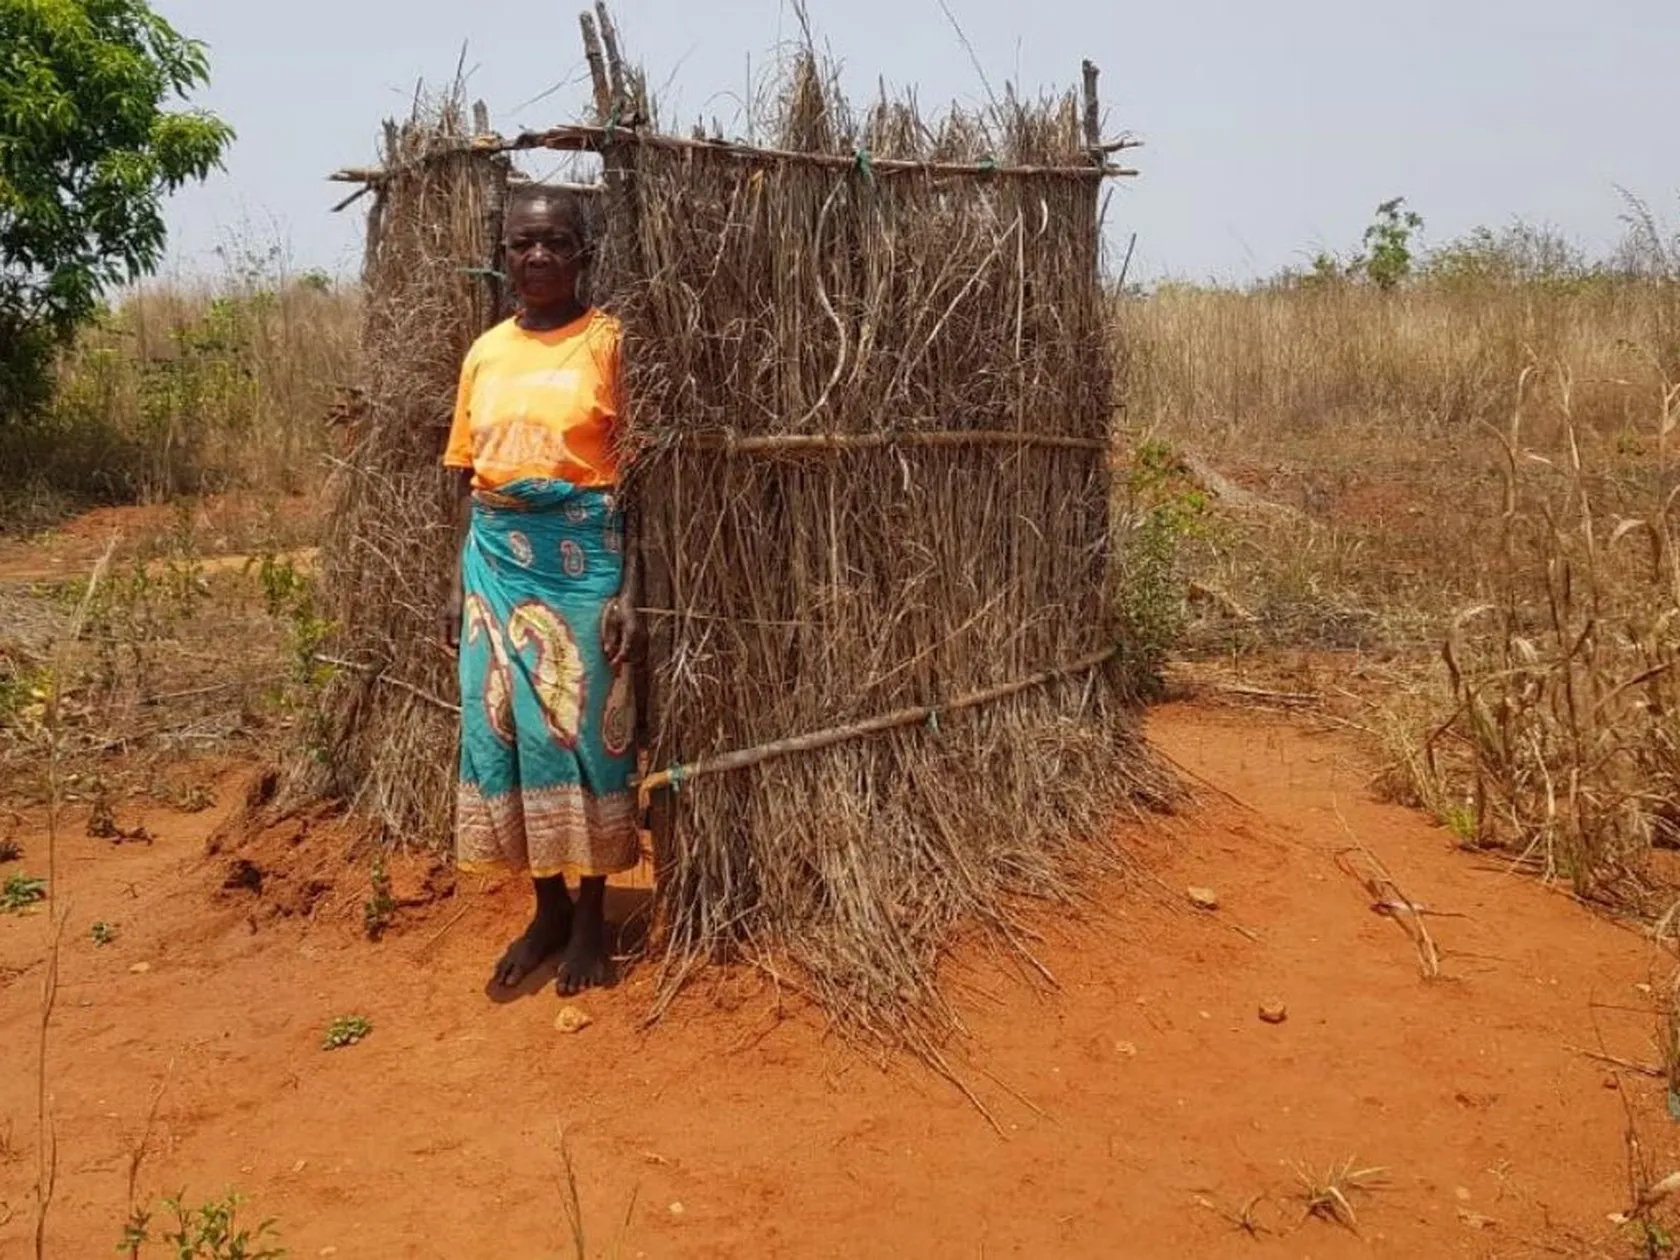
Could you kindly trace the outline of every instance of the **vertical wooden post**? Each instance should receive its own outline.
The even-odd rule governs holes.
[[[597,254],[597,267],[605,262],[612,268],[596,292],[630,294],[634,300],[634,282],[641,278],[634,144],[610,134],[600,150],[604,190],[601,202],[606,249]],[[636,125],[641,99],[631,100],[632,78],[623,63],[616,29],[603,0],[596,0],[594,15],[584,11],[579,18],[592,84],[598,125],[625,131]],[[644,604],[661,608],[671,608],[668,505],[645,500],[645,483],[633,472],[622,494],[623,510],[635,523],[636,544],[640,553]],[[669,655],[670,623],[661,618],[648,626],[645,654],[632,668],[637,715],[638,773],[649,773],[653,768],[649,760],[659,733],[660,700],[656,662]],[[660,877],[670,860],[676,819],[672,793],[660,792],[651,799],[645,825],[652,839],[656,910]]]
[[[1098,86],[1099,69],[1092,60],[1087,59],[1082,62],[1083,94],[1083,127],[1085,144],[1088,150],[1099,150],[1101,145],[1101,122]],[[1094,153],[1094,157],[1100,161],[1101,153]]]
[[[619,121],[625,121],[628,106],[626,73],[623,65],[615,26],[612,21],[604,0],[596,0],[596,10],[601,36],[605,49],[612,96],[612,107]]]
[[[597,125],[605,125],[611,116],[612,104],[612,93],[601,42],[594,17],[586,11],[579,15],[580,26],[592,83]]]

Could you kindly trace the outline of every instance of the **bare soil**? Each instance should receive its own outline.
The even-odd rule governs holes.
[[[705,978],[650,1030],[651,967],[577,1003],[595,1022],[572,1036],[554,1029],[560,1002],[547,985],[500,1004],[483,991],[492,959],[526,913],[523,890],[452,883],[421,857],[395,862],[396,923],[377,946],[360,934],[368,864],[352,832],[331,818],[302,819],[235,847],[216,835],[254,774],[230,772],[209,811],[134,813],[150,843],[94,839],[73,811],[61,826],[59,904],[68,908],[47,1070],[59,1175],[46,1252],[67,1257],[110,1255],[126,1214],[128,1165],[158,1101],[138,1180],[143,1200],[183,1190],[196,1202],[237,1188],[252,1219],[275,1216],[293,1257],[572,1256],[560,1135],[564,1130],[591,1256],[1631,1256],[1631,1243],[1606,1216],[1629,1206],[1625,1138],[1630,1110],[1658,1176],[1680,1165],[1679,1132],[1662,1111],[1660,1082],[1609,1068],[1582,1049],[1651,1063],[1650,942],[1533,883],[1456,850],[1448,833],[1366,791],[1369,767],[1348,740],[1249,712],[1177,705],[1153,715],[1153,740],[1200,783],[1201,803],[1173,820],[1118,830],[1141,870],[1079,919],[1040,918],[1051,989],[974,944],[950,963],[952,987],[971,1032],[952,1064],[998,1127],[946,1080],[908,1059],[880,1063],[834,1038],[793,989],[741,970]],[[34,1217],[36,1045],[49,918],[0,915],[0,1255],[26,1255]],[[1380,857],[1425,918],[1444,955],[1444,979],[1424,981],[1411,939],[1344,867],[1352,836]],[[1296,1166],[1319,1174],[1350,1161],[1387,1171],[1345,1191],[1357,1228],[1308,1217]],[[44,873],[46,838],[36,813],[19,828],[25,857],[0,872]],[[351,1013],[371,1020],[371,1036],[347,1049],[322,1050],[327,1025]],[[1218,911],[1192,909],[1187,887],[1215,889]],[[113,923],[116,941],[94,945],[93,921]],[[1258,1018],[1275,1001],[1288,1008],[1281,1025]]]

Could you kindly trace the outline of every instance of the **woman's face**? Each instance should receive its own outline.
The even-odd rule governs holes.
[[[510,211],[506,227],[506,254],[511,282],[521,302],[530,310],[554,309],[574,303],[584,262],[584,244],[575,217],[566,213],[564,207],[551,200],[537,198],[517,203]]]

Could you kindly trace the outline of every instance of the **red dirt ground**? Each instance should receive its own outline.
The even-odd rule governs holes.
[[[237,1187],[252,1218],[276,1216],[292,1257],[555,1257],[572,1255],[557,1132],[566,1129],[592,1257],[1632,1256],[1607,1215],[1627,1206],[1624,1095],[1660,1175],[1680,1165],[1680,1146],[1652,1079],[1613,1075],[1572,1046],[1652,1061],[1646,983],[1658,965],[1649,943],[1538,886],[1454,851],[1448,833],[1365,792],[1366,767],[1351,744],[1254,714],[1176,705],[1154,714],[1154,741],[1208,787],[1197,810],[1120,837],[1143,856],[1147,876],[1109,890],[1101,914],[1044,925],[1056,991],[1036,990],[977,948],[951,967],[970,1032],[958,1069],[997,1118],[1001,1135],[951,1086],[910,1061],[880,1067],[823,1034],[816,1018],[745,976],[700,986],[651,1032],[640,1028],[653,982],[647,970],[580,1004],[596,1022],[577,1036],[555,1032],[552,991],[496,1006],[481,991],[492,957],[525,910],[518,889],[478,892],[417,912],[377,947],[359,939],[354,898],[309,920],[256,913],[249,894],[220,891],[229,857],[204,857],[205,840],[240,792],[201,816],[146,814],[155,844],[112,846],[66,824],[60,893],[70,906],[48,1068],[60,1171],[47,1254],[75,1258],[110,1255],[125,1215],[128,1158],[161,1088],[141,1192],[203,1199]],[[47,919],[0,916],[0,1139],[1,1256],[26,1255],[34,1211],[35,1046]],[[1407,895],[1431,907],[1447,979],[1424,982],[1411,941],[1336,862],[1351,833],[1383,859]],[[1321,1170],[1352,1159],[1387,1169],[1384,1188],[1350,1194],[1360,1233],[1304,1215],[1293,1165]],[[327,1023],[352,1012],[373,1020],[367,1041],[329,1054],[319,1047]],[[1216,887],[1223,907],[1211,915],[1185,905],[1187,885]],[[45,839],[26,825],[24,870],[44,865]],[[98,918],[117,924],[118,941],[96,949],[88,928]],[[1258,1239],[1228,1220],[1257,1196]],[[1257,1005],[1286,1001],[1287,1023],[1260,1023]]]

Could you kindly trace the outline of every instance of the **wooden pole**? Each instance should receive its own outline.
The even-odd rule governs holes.
[[[611,118],[612,94],[601,43],[594,17],[588,11],[579,14],[579,19],[586,56],[590,70],[597,123],[603,125]]]
[[[615,119],[621,123],[627,121],[627,100],[626,77],[616,30],[604,0],[596,0],[596,13],[605,50],[611,90],[611,112],[603,122]]]
[[[812,751],[899,728],[936,721],[939,715],[995,703],[1034,688],[1101,667],[1121,650],[1117,645],[1062,666],[1050,668],[1021,679],[977,691],[941,705],[916,706],[866,720],[706,758],[644,777],[637,786],[645,807],[653,792],[663,788],[676,787],[691,779],[751,767],[770,760],[802,752]]]
[[[807,454],[908,447],[1018,446],[1057,449],[1108,450],[1109,440],[1045,434],[1028,431],[978,430],[937,430],[843,434],[786,434],[739,437],[726,432],[701,432],[679,439],[678,446],[717,451],[732,455],[773,454]]]
[[[639,146],[714,154],[762,165],[781,163],[812,165],[836,170],[857,168],[857,155],[766,148],[709,139],[684,138],[624,128],[609,129],[603,126],[568,125],[508,138],[484,136],[455,148],[438,148],[406,162],[382,168],[345,168],[328,177],[336,182],[372,182],[466,151],[512,152],[543,148],[558,151],[601,151],[610,145]],[[1065,166],[999,166],[988,163],[959,163],[870,157],[870,171],[877,176],[905,173],[964,178],[1025,178],[1058,177],[1078,180],[1137,176],[1138,170],[1099,162]]]
[[[1100,153],[1102,149],[1100,107],[1098,95],[1098,84],[1099,70],[1095,63],[1088,59],[1082,62],[1084,139],[1087,149]]]

